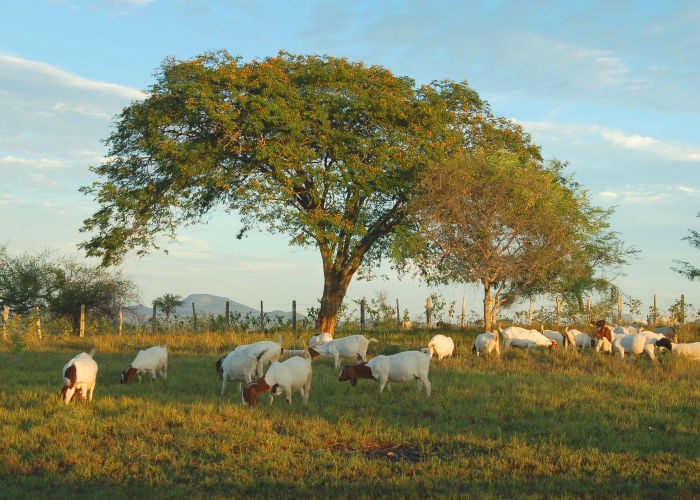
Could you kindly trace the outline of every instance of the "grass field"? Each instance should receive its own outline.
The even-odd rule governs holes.
[[[257,407],[244,407],[233,383],[222,398],[214,367],[215,360],[238,344],[277,336],[258,334],[170,334],[163,336],[123,336],[15,338],[3,341],[0,352],[0,498],[107,498],[241,498],[248,497],[307,498],[393,497],[434,498],[700,498],[700,364],[661,353],[656,364],[642,357],[622,361],[617,357],[586,353],[512,350],[497,358],[479,358],[468,352],[476,332],[448,331],[459,347],[455,358],[431,362],[432,397],[417,392],[414,384],[395,384],[380,397],[376,381],[360,380],[356,388],[340,382],[330,359],[315,359],[310,402],[304,406],[296,393],[290,407],[280,397],[270,406],[265,396]],[[74,354],[97,347],[98,380],[93,403],[60,404],[61,367]],[[138,349],[166,342],[170,348],[169,380],[122,386],[118,377]],[[409,333],[371,332],[380,342],[369,347],[370,356],[426,346],[431,333],[418,331]],[[301,348],[311,334],[283,332],[285,348]]]

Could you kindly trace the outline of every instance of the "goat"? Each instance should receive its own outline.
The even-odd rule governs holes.
[[[98,366],[93,357],[96,349],[92,349],[89,353],[83,352],[77,355],[66,363],[62,370],[62,376],[64,383],[61,392],[63,399],[66,404],[70,403],[77,393],[79,401],[92,401],[97,378]]]
[[[376,338],[368,339],[360,334],[341,338],[333,339],[326,343],[315,346],[314,349],[321,355],[333,358],[335,369],[339,368],[340,364],[340,358],[357,359],[363,362],[367,362],[366,353],[369,344],[379,342]]]
[[[320,333],[311,337],[309,341],[309,347],[315,347],[321,344],[326,343],[331,340],[333,340],[332,334],[323,332],[325,333]]]
[[[247,384],[252,382],[254,375],[262,357],[266,354],[267,351],[260,352],[257,356],[253,356],[249,350],[245,349],[235,349],[226,356],[217,362],[217,371],[220,371],[220,377],[222,381],[221,395],[223,396],[225,392],[227,381],[238,382],[238,391],[241,392],[243,381]]]
[[[275,396],[285,394],[287,403],[291,404],[292,392],[299,391],[304,404],[308,403],[312,376],[312,359],[318,355],[317,351],[310,347],[306,351],[304,356],[294,356],[282,361],[273,362],[268,369],[266,374],[255,382],[248,383],[243,390],[243,400],[245,404],[253,406],[258,403],[259,395],[266,392],[270,393],[269,401],[272,405]]]
[[[529,349],[533,347],[543,346],[555,350],[558,346],[557,342],[544,336],[541,332],[537,330],[527,329],[516,326],[510,326],[503,330],[498,330],[503,338],[503,351],[512,346],[517,347],[521,347]]]
[[[657,342],[650,343],[645,335],[639,334],[632,334],[630,335],[619,335],[615,337],[612,343],[614,350],[620,353],[621,359],[624,359],[625,353],[638,354],[646,353],[653,362],[655,359],[654,348]]]
[[[390,382],[405,382],[416,379],[418,392],[425,386],[426,397],[430,397],[431,389],[431,384],[428,378],[431,354],[429,349],[424,348],[420,351],[405,351],[391,355],[379,355],[364,363],[357,365],[345,365],[339,376],[339,381],[350,381],[351,385],[355,386],[358,378],[376,379],[379,384],[379,390],[380,396],[386,386],[390,390]]]
[[[569,337],[571,341],[572,338],[574,348],[580,347],[582,352],[587,348],[591,348],[594,347],[594,343],[591,337],[587,334],[576,329],[569,329],[567,325],[565,332]]]
[[[500,355],[500,349],[498,337],[498,331],[496,330],[492,333],[485,332],[480,334],[475,338],[472,349],[472,352],[478,356],[482,353],[489,354],[495,352],[496,355]]]
[[[455,345],[452,338],[441,334],[435,334],[428,343],[428,347],[431,357],[435,355],[439,361],[446,357],[454,355],[455,350]]]
[[[675,327],[667,325],[668,326],[661,326],[654,328],[653,332],[663,334],[667,338],[673,343],[677,343],[677,333]]]
[[[124,369],[121,374],[121,383],[131,383],[135,374],[138,378],[140,384],[142,375],[150,374],[154,382],[159,374],[163,380],[167,380],[168,360],[167,345],[161,346],[154,346],[144,350],[140,350],[128,368]]]
[[[665,348],[671,351],[672,354],[690,357],[688,358],[700,361],[700,342],[684,343],[675,343],[670,341],[670,339],[664,337],[656,342],[656,346]]]
[[[237,346],[234,350],[245,350],[248,356],[258,359],[258,363],[256,367],[255,376],[256,378],[260,378],[263,374],[264,366],[279,360],[283,352],[282,344],[283,338],[281,334],[278,334],[278,341],[276,342],[266,340],[260,341],[250,344],[245,344]],[[260,356],[261,352],[265,355]]]

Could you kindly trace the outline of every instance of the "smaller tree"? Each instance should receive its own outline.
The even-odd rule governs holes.
[[[167,293],[162,296],[155,299],[152,303],[154,307],[158,308],[161,312],[165,314],[166,318],[166,323],[170,324],[170,318],[171,314],[175,313],[177,307],[182,306],[183,302],[182,297],[174,294]]]
[[[673,260],[679,267],[671,267],[674,271],[685,276],[688,279],[692,281],[700,279],[700,268],[696,267],[685,261]],[[688,241],[692,247],[700,250],[700,231],[689,230],[689,235],[683,238],[683,240]],[[696,216],[700,217],[700,213]]]

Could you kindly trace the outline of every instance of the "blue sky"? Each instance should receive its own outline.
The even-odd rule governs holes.
[[[133,100],[142,98],[163,58],[187,59],[207,51],[224,49],[247,60],[274,55],[281,50],[299,54],[325,54],[382,66],[419,84],[441,79],[466,81],[490,104],[494,113],[520,123],[542,147],[545,157],[568,161],[568,172],[584,185],[596,206],[617,207],[610,224],[626,244],[642,252],[616,279],[625,295],[642,301],[645,312],[656,294],[658,306],[664,309],[684,294],[686,302],[700,307],[700,283],[688,281],[671,270],[674,258],[700,264],[700,253],[681,239],[700,225],[700,53],[700,6],[696,1],[418,1],[360,1],[116,0],[25,0],[0,6],[0,209],[3,225],[0,241],[13,254],[44,251],[82,258],[76,244],[87,239],[78,230],[97,205],[77,190],[94,180],[87,167],[100,163],[114,117]],[[138,286],[144,304],[163,294],[214,293],[257,308],[290,310],[293,298],[300,312],[317,305],[323,286],[318,252],[287,247],[285,237],[256,232],[242,242],[233,237],[240,226],[235,216],[214,215],[209,224],[182,231],[167,255],[158,252],[141,259],[131,254],[121,268]],[[354,281],[347,299],[374,298],[381,292],[417,317],[431,292],[459,305],[465,296],[468,310],[480,310],[481,295],[471,285],[431,289],[411,280],[400,281],[387,270],[389,280]]]

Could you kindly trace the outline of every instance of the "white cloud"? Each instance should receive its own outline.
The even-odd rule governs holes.
[[[700,147],[676,142],[670,142],[636,134],[632,134],[602,126],[593,124],[573,124],[539,121],[519,121],[525,130],[534,134],[539,134],[553,140],[580,143],[603,142],[618,148],[652,154],[660,158],[676,161],[695,162],[700,162]]]
[[[40,62],[28,60],[13,56],[0,54],[0,68],[3,68],[1,73],[11,74],[15,72],[22,71],[35,74],[39,78],[45,78],[52,82],[52,84],[75,89],[99,92],[135,100],[143,99],[146,95],[138,90],[117,84],[101,82],[85,78],[65,71],[48,64]],[[0,78],[0,81],[10,78]]]

